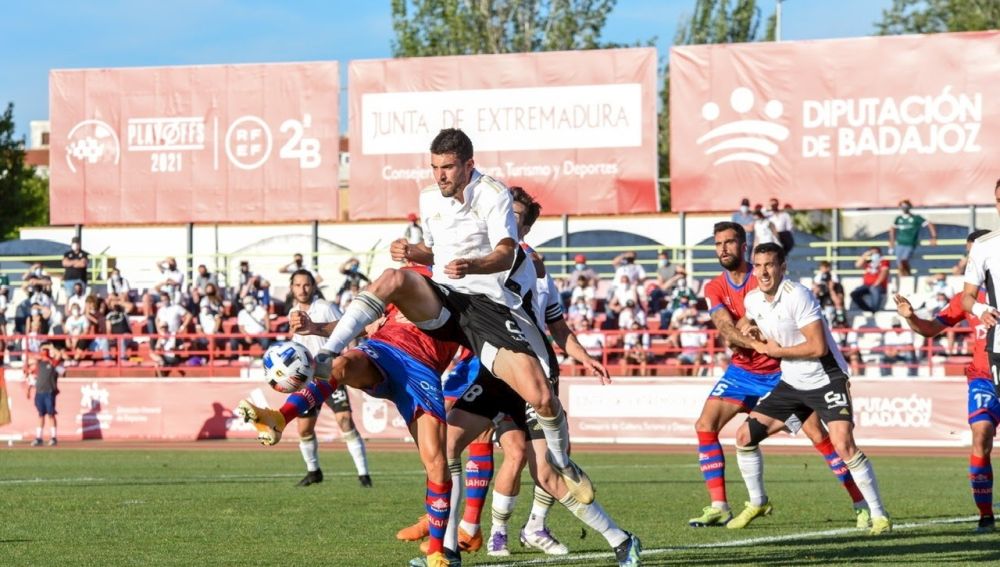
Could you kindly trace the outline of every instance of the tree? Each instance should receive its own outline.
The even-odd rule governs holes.
[[[735,6],[731,0],[696,0],[693,13],[682,18],[674,39],[674,45],[688,45],[749,42],[764,40],[774,41],[776,20],[774,13],[767,19],[765,32],[761,35],[762,16],[756,0],[736,0]],[[658,145],[660,177],[668,180],[670,175],[669,84],[669,65],[665,70],[661,101],[662,108],[659,118],[659,138]],[[670,189],[669,182],[659,184],[661,205],[665,209],[669,208],[670,198]]]
[[[24,226],[48,225],[48,181],[35,176],[35,168],[25,165],[24,139],[14,139],[13,103],[9,103],[6,110],[0,117],[0,241],[17,238],[19,229]]]
[[[393,27],[396,35],[392,48],[394,57],[487,54],[562,50],[594,49],[609,46],[599,41],[608,16],[617,0],[392,0]]]
[[[892,6],[882,11],[882,20],[876,23],[876,30],[881,35],[891,35],[915,33],[926,33],[976,31],[1000,28],[1000,3],[996,0],[894,0]]]

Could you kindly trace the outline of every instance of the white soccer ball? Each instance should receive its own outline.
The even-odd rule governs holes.
[[[314,376],[313,358],[309,351],[301,344],[289,341],[272,344],[263,355],[263,364],[266,380],[273,389],[283,393],[292,393],[302,388]]]

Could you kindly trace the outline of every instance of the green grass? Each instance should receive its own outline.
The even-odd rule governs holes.
[[[415,545],[395,541],[394,532],[422,514],[424,482],[415,451],[369,450],[375,489],[361,489],[343,446],[323,446],[321,457],[327,481],[311,488],[295,488],[304,468],[297,451],[251,447],[231,451],[232,442],[215,450],[0,449],[0,565],[257,565],[398,566],[417,555]],[[935,524],[931,521],[974,516],[964,457],[904,458],[871,453],[886,503],[897,525],[920,524],[877,539],[851,530],[853,515],[849,500],[818,455],[766,455],[766,479],[775,508],[774,516],[756,521],[745,530],[690,529],[685,522],[704,506],[706,495],[693,455],[608,454],[579,452],[576,457],[593,478],[602,504],[621,526],[638,534],[647,548],[646,565],[800,564],[805,565],[913,564],[981,564],[1000,561],[1000,534],[974,536],[972,521]],[[601,557],[570,556],[562,565],[608,565],[614,562],[602,537],[590,531],[582,540],[580,523],[557,504],[549,524],[574,553],[604,553]],[[742,504],[746,493],[730,453],[729,488],[731,503]],[[531,504],[527,475],[511,527],[516,530],[523,523]],[[509,564],[545,558],[515,544]],[[466,565],[503,563],[481,553],[465,556]],[[754,538],[778,538],[798,534],[802,538],[721,546]]]

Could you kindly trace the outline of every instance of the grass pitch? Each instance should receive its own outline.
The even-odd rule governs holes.
[[[304,466],[294,445],[270,449],[234,442],[206,443],[201,450],[154,449],[145,451],[93,445],[83,451],[71,447],[0,450],[0,565],[243,565],[401,566],[417,554],[416,545],[395,541],[395,532],[421,515],[425,482],[415,451],[393,451],[371,446],[369,453],[374,489],[360,488],[343,445],[323,445],[320,454],[326,482],[309,488],[295,488]],[[765,477],[776,512],[771,517],[758,519],[745,530],[690,529],[685,522],[705,505],[706,495],[692,448],[691,454],[575,453],[575,459],[589,472],[598,489],[598,499],[623,528],[635,532],[643,540],[645,565],[795,564],[800,565],[921,564],[996,564],[1000,559],[1000,534],[973,535],[975,509],[967,485],[967,457],[895,457],[870,451],[889,511],[899,529],[889,536],[872,538],[856,530],[849,499],[818,454],[780,455],[765,453]],[[531,485],[526,474],[512,525],[512,557],[502,561],[481,553],[464,555],[466,565],[614,565],[613,556],[600,535],[582,530],[579,522],[557,504],[550,518],[551,529],[571,548],[571,555],[559,560],[521,549],[515,538],[530,509]],[[729,454],[729,501],[740,508],[746,496],[733,455]]]

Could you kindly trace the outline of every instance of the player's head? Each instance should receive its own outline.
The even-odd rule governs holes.
[[[311,304],[313,297],[316,290],[316,284],[314,276],[309,270],[303,269],[298,269],[293,272],[290,277],[290,290],[296,302],[300,304]]]
[[[899,206],[902,212],[905,214],[909,213],[912,208],[912,204],[909,199],[905,199],[899,202]]]
[[[519,237],[523,239],[526,234],[530,231],[533,225],[537,220],[540,214],[541,206],[537,201],[520,186],[514,186],[510,188],[513,202],[512,206],[518,228]]]
[[[743,263],[746,250],[746,232],[742,224],[726,221],[715,223],[714,230],[715,249],[720,264],[725,269],[731,271],[736,269]]]
[[[753,272],[758,281],[758,288],[767,295],[773,295],[777,290],[784,276],[786,267],[785,252],[781,246],[775,243],[765,243],[755,246],[753,256]]]
[[[970,251],[973,244],[977,239],[989,233],[990,231],[983,229],[979,229],[972,232],[967,236],[966,243],[966,254]]]
[[[430,147],[432,172],[441,192],[444,197],[453,197],[463,190],[468,184],[474,166],[473,153],[473,144],[467,135],[459,129],[450,128],[441,130],[432,142]]]

